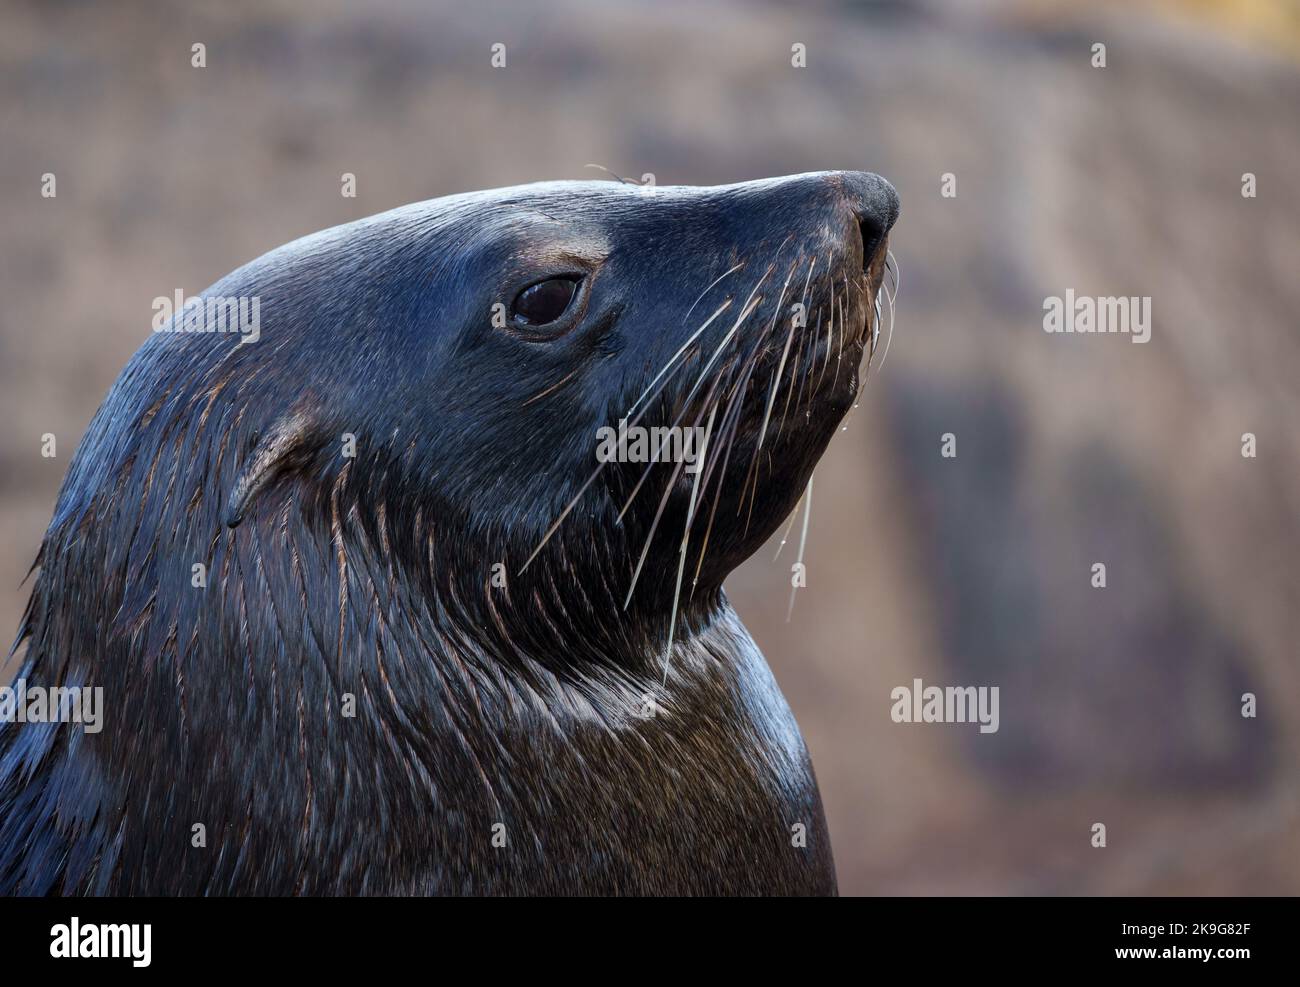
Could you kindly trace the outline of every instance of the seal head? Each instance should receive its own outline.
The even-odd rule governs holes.
[[[28,893],[833,893],[834,867],[815,781],[798,729],[760,654],[722,593],[722,580],[786,518],[861,385],[898,197],[882,178],[858,172],[827,172],[710,188],[555,182],[436,199],[307,236],[234,271],[203,296],[258,299],[262,321],[254,341],[216,332],[156,332],[134,356],[90,426],[62,487],[16,647],[27,646],[20,674],[30,684],[104,688],[103,732],[7,727],[0,741],[0,891]],[[634,456],[636,427],[653,433],[640,450],[670,448],[673,428],[695,430],[694,456]],[[617,432],[616,456],[600,456],[602,429]]]

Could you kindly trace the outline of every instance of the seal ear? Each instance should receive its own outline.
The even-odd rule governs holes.
[[[310,421],[305,414],[295,413],[277,420],[265,435],[254,435],[254,444],[250,456],[239,473],[231,490],[224,523],[230,528],[236,528],[243,520],[248,504],[281,471],[310,448]]]

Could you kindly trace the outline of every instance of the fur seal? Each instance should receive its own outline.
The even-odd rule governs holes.
[[[0,735],[0,891],[10,894],[835,894],[835,872],[817,784],[797,725],[762,656],[723,594],[721,581],[787,518],[858,389],[875,344],[885,243],[899,206],[891,185],[871,173],[824,172],[717,187],[637,187],[609,182],[553,182],[441,198],[313,234],[274,250],[212,285],[205,299],[258,299],[261,323],[253,343],[219,331],[155,332],[131,359],[89,427],[61,488],[15,646],[27,686],[103,689],[103,729],[93,734],[68,724],[7,724]],[[703,428],[699,467],[594,457],[598,430],[618,425]]]

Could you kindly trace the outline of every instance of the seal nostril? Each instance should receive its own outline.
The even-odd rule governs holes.
[[[869,270],[874,262],[879,260],[889,233],[899,214],[899,198],[893,186],[880,176],[871,173],[853,172],[849,173],[837,173],[837,186],[841,193],[841,200],[849,206],[856,221],[863,250],[862,265],[864,271]]]
[[[872,217],[858,217],[858,227],[862,243],[862,266],[864,271],[868,269],[876,255],[884,236],[884,227]]]

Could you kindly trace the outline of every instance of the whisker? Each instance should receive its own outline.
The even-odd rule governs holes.
[[[749,496],[749,510],[745,515],[745,524],[744,533],[749,535],[749,522],[754,519],[754,499],[758,494],[758,454],[749,460],[749,472],[745,480],[748,491],[743,485],[740,494],[740,506],[736,512],[736,517],[740,516],[740,509],[745,507],[746,492]]]
[[[790,408],[791,398],[797,394],[793,384],[794,380],[799,378],[800,384],[798,391],[801,395],[805,379],[799,377],[799,370],[801,359],[801,351],[796,351],[791,373],[791,385],[787,390],[787,398],[784,407],[779,430],[784,430],[785,422]],[[796,398],[796,410],[799,403]],[[819,310],[819,326],[821,316]]]
[[[750,293],[749,299],[732,327],[717,347],[684,400],[681,411],[670,427],[676,427],[685,416],[700,385],[706,378],[713,364],[747,318],[761,304],[762,296],[755,297],[763,282],[775,267],[770,266]],[[637,563],[624,605],[626,609],[636,585],[651,543],[654,531],[682,467],[682,463],[678,463],[660,501],[650,532]],[[618,516],[620,521],[632,504],[654,465],[653,461],[641,475]],[[709,405],[724,380],[722,373],[717,373],[704,402]],[[716,401],[711,405],[710,422],[716,407]],[[696,473],[695,486],[699,485],[700,473]]]
[[[518,571],[518,575],[522,575],[556,531],[564,520],[577,504],[585,492],[600,474],[606,464],[602,462],[581,486],[575,495],[551,525],[547,529],[539,543]]]
[[[837,355],[836,370],[832,385],[832,390],[837,386],[841,368],[843,352],[843,335],[845,326],[846,316],[842,303],[842,299],[837,299],[836,302],[839,312],[839,330],[837,336]]]
[[[520,576],[524,572],[541,551],[563,522],[577,505],[589,487],[599,476],[607,464],[601,462],[582,484],[577,492],[555,520],[547,529],[538,544],[530,554],[519,570]],[[678,356],[702,332],[713,320],[730,306],[733,300],[728,298],[691,337],[678,352]],[[644,415],[647,409],[644,409],[630,421],[629,425],[636,425]],[[637,400],[638,404],[654,386],[652,381],[651,387]],[[762,277],[754,288],[755,293],[762,282]],[[668,367],[659,373],[660,378],[667,371]],[[668,381],[664,380],[660,387],[666,386]],[[632,414],[630,409],[624,417],[628,417]],[[746,313],[742,313],[741,319],[746,318]],[[751,292],[751,300],[754,292]],[[671,359],[668,364],[671,365]],[[634,402],[633,409],[636,406]]]
[[[831,334],[834,321],[833,315],[835,300],[832,285],[832,295],[830,303],[832,313],[832,317],[827,323],[826,330],[826,340],[825,353],[815,389],[820,389],[822,385],[832,350]]]
[[[806,301],[811,282],[812,276],[816,266],[818,258],[814,255],[812,256],[808,273],[803,290],[801,294],[801,304],[804,304],[806,309]]]
[[[873,302],[873,309],[875,318],[873,320],[870,353],[868,358],[868,362],[875,353],[880,333],[880,322],[882,318],[881,292],[877,292]]]
[[[878,375],[883,368],[892,340],[894,326],[895,312],[895,294],[891,294],[886,288],[885,294],[889,304],[890,315],[888,331],[886,335],[886,341],[885,346],[880,363],[876,370]]]
[[[684,463],[679,461],[676,465],[662,496],[660,500],[648,534],[641,552],[622,608],[626,610],[636,586],[656,530],[670,496],[676,484],[677,478],[681,471]]]
[[[810,475],[804,497],[805,505],[804,519],[801,534],[797,561],[798,565],[803,563],[811,511],[812,493],[814,475]],[[787,624],[792,615],[796,592],[798,587],[792,584],[791,592],[786,619]]]
[[[726,271],[707,286],[693,302],[683,318],[683,323],[688,322],[691,314],[696,306],[710,290],[731,274],[743,268],[744,262],[735,265]]]
[[[882,288],[889,306],[890,317],[885,347],[881,357],[880,365],[876,370],[877,374],[883,366],[891,342],[896,314],[895,303],[901,281],[901,275],[897,261],[891,250],[887,250],[886,260],[886,272],[893,277],[882,282]],[[877,306],[880,307],[880,300],[877,296]],[[890,285],[887,280],[892,280],[892,291]],[[874,346],[872,355],[874,359]]]
[[[669,370],[675,362],[708,327],[716,318],[732,304],[733,298],[727,298],[723,303],[682,345],[676,353],[666,362],[664,366],[641,394],[626,411],[624,417],[629,416]]]
[[[681,411],[670,427],[676,427],[687,414],[692,400],[700,384],[706,377],[710,368],[743,322],[761,302],[761,296],[743,309],[738,317],[736,323],[719,344],[685,399]],[[635,498],[654,464],[652,460],[638,481],[618,515],[620,521]],[[710,398],[721,381],[720,374],[710,391]],[[668,434],[665,433],[664,441],[660,446],[660,451],[668,440]]]
[[[832,280],[829,285],[830,291],[830,297],[828,305],[831,317],[827,325],[826,348],[820,372],[815,389],[820,390],[832,351],[831,336],[836,308],[835,284]],[[810,374],[814,363],[810,362]],[[815,359],[815,351],[812,358]]]
[[[760,429],[757,446],[760,450],[763,444],[780,379],[794,334],[795,324],[792,317],[791,325],[777,370],[773,378],[773,383]],[[777,302],[772,322],[765,335],[770,335],[780,316],[786,288],[787,288],[796,268],[792,267]],[[811,266],[808,274],[811,276]]]
[[[882,283],[873,303],[876,315],[876,323],[873,327],[873,338],[871,351],[865,362],[865,369],[862,375],[853,407],[842,423],[841,431],[845,430],[853,413],[859,406],[862,393],[865,388],[868,376],[872,373],[876,349],[876,341],[879,335],[879,323],[883,319],[884,309],[881,298],[881,292],[889,306],[889,324],[885,345],[879,364],[874,366],[874,373],[879,374],[884,364],[892,337],[896,312],[895,303],[898,282],[897,263],[893,258],[892,252],[888,252],[886,259],[886,273],[892,273],[892,278],[882,279]],[[890,283],[891,279],[894,287],[891,291]]]
[[[727,436],[737,428],[743,403],[743,399],[748,382],[757,361],[757,351],[748,357],[740,375],[726,396],[728,402],[719,431],[720,435]],[[709,480],[722,455],[716,448],[714,453],[705,466],[702,482],[706,489]]]
[[[715,468],[721,456],[718,478],[711,504],[709,516],[692,580],[692,596],[700,573],[710,537],[722,488],[726,479],[726,472],[742,412],[744,394],[750,377],[757,363],[759,351],[757,347],[751,355],[741,378],[732,393],[720,428],[721,442],[726,444],[722,452],[714,455],[710,461],[706,475],[702,482],[705,490]]]
[[[663,685],[666,685],[670,665],[673,639],[675,632],[680,599],[681,587],[691,526],[693,521],[699,486],[700,474],[697,472],[692,489],[679,554],[678,566],[668,633],[665,648]],[[702,446],[707,449],[717,408],[716,403],[710,411]]]
[[[773,388],[765,412],[758,440],[755,446],[748,473],[754,476],[754,492],[750,498],[750,511],[752,516],[753,499],[757,485],[757,466],[758,458],[761,453],[772,406],[780,379],[778,374],[773,381]],[[755,342],[754,353],[759,352],[765,347],[778,321],[785,291],[799,264],[797,258],[791,268],[777,302],[772,321]],[[795,328],[792,320],[789,341]],[[748,531],[749,520],[747,516],[745,531]],[[742,486],[742,506],[744,501]],[[746,387],[749,380],[746,376]],[[783,353],[782,364],[785,358]]]

